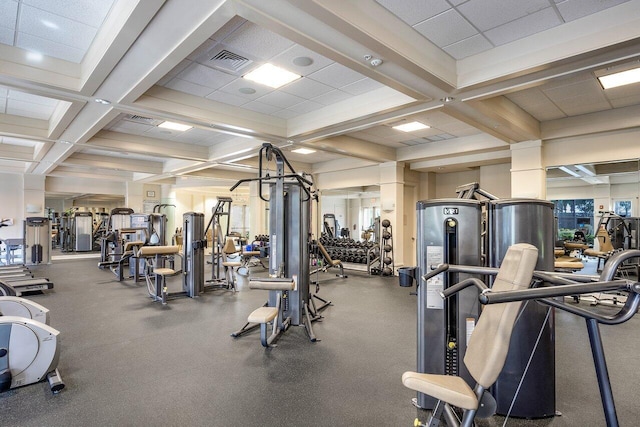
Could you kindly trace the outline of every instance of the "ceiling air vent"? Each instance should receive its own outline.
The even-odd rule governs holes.
[[[225,49],[223,49],[214,54],[209,61],[209,65],[224,71],[235,74],[253,62],[252,60],[240,55]]]
[[[138,123],[146,124],[150,125],[154,125],[156,124],[156,120],[152,118],[138,115],[126,115],[124,119]]]

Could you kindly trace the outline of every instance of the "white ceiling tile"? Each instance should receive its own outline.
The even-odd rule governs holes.
[[[557,106],[565,113],[570,116],[578,115],[607,110],[612,108],[608,101],[600,94],[596,95],[592,94],[582,94],[573,98],[566,98],[556,101]]]
[[[477,34],[460,41],[444,47],[443,50],[453,57],[455,59],[462,59],[491,49],[493,46],[482,34]]]
[[[282,109],[278,107],[257,101],[252,101],[247,103],[242,107],[256,112],[266,114],[271,114]]]
[[[148,137],[152,137],[162,139],[170,140],[175,137],[181,134],[183,132],[168,129],[164,128],[160,128],[156,126],[151,126],[145,133],[144,131],[144,136]]]
[[[472,0],[457,7],[458,11],[466,18],[477,28],[481,31],[485,31],[491,29],[540,10],[551,5],[548,0]]]
[[[63,16],[68,18],[91,26],[97,28],[101,26],[115,0],[22,0],[24,4],[27,4],[52,13]]]
[[[365,76],[342,65],[337,63],[335,63],[324,68],[309,75],[308,77],[314,80],[318,81],[334,88],[339,88],[348,84],[353,83],[364,78]]]
[[[321,103],[325,105],[330,105],[347,99],[353,96],[349,94],[340,90],[334,90],[332,91],[314,98],[311,100]]]
[[[6,102],[5,104],[4,100],[0,100],[0,114],[6,114]]]
[[[552,104],[550,107],[540,107],[533,109],[525,110],[530,114],[536,119],[541,122],[563,118],[568,117],[565,113],[556,106]]]
[[[115,124],[108,129],[115,132],[119,132],[139,135],[144,133],[149,130],[156,126],[142,124],[129,121],[125,120],[121,120]]]
[[[317,110],[324,107],[324,105],[316,102],[310,101],[304,101],[303,103],[297,104],[292,107],[289,107],[288,109],[302,114]]]
[[[302,114],[301,112],[294,111],[286,109],[283,109],[272,114],[270,115],[284,119],[290,119],[298,116]]]
[[[21,8],[19,18],[19,32],[24,33],[54,42],[86,51],[89,47],[97,32],[96,28],[81,23],[43,10],[31,7],[24,4]],[[50,28],[54,26],[57,28]]]
[[[563,24],[553,8],[549,7],[528,15],[505,24],[489,30],[484,33],[487,38],[496,46],[502,45],[554,27]]]
[[[8,45],[13,46],[14,38],[14,31],[8,28],[0,27],[0,43]]]
[[[57,106],[59,101],[55,99],[45,97],[31,94],[14,90],[9,90],[7,96],[9,99],[32,103],[42,105],[53,107]]]
[[[629,1],[627,0],[568,0],[557,4],[557,7],[566,23],[580,18],[620,4]]]
[[[226,104],[237,106],[240,106],[250,101],[245,98],[231,94],[218,91],[216,91],[206,96],[207,99],[209,99]]]
[[[56,43],[49,40],[36,37],[19,31],[17,39],[16,47],[31,51],[38,52],[44,55],[54,57],[76,63],[80,63],[86,51],[57,43]]]
[[[175,78],[165,85],[165,87],[182,92],[194,95],[196,96],[205,97],[214,91],[210,88],[192,83],[178,78]]]
[[[246,23],[229,35],[223,42],[231,47],[235,47],[258,58],[268,59],[281,53],[295,43],[267,29],[254,24],[250,22]]]
[[[360,95],[374,90],[385,86],[375,80],[368,78],[366,78],[344,86],[340,88],[342,90],[353,95]]]
[[[333,88],[324,84],[308,78],[301,78],[291,83],[280,89],[281,91],[295,95],[306,99],[310,99],[327,93],[333,90]]]
[[[598,99],[605,99],[602,89],[598,82],[593,77],[591,79],[568,84],[548,89],[544,88],[542,89],[545,95],[549,97],[554,103],[564,99],[568,99],[583,96],[591,96]]]
[[[0,26],[9,29],[14,30],[16,27],[17,18],[18,2],[13,0],[0,0]]]
[[[269,60],[275,65],[277,65],[303,76],[307,76],[312,73],[333,63],[331,60],[306,48],[296,44],[282,53]],[[299,66],[294,64],[293,60],[301,57],[311,58],[312,62],[309,66]]]
[[[287,108],[300,103],[304,101],[304,99],[290,94],[278,91],[275,91],[257,99],[262,103],[281,108]]]
[[[160,80],[157,83],[158,85],[163,86],[168,82],[174,77],[187,68],[192,62],[193,61],[187,60],[183,60],[179,63]]]
[[[6,113],[9,114],[44,120],[49,120],[54,109],[51,107],[35,104],[15,100],[7,99]]]
[[[640,94],[636,93],[636,94],[624,97],[621,97],[614,99],[610,101],[614,108],[618,108],[635,105],[640,104]]]
[[[453,5],[453,6],[457,6],[470,0],[449,0],[447,1]]]
[[[227,84],[236,79],[236,77],[202,65],[197,63],[192,63],[184,70],[180,72],[177,76],[180,79],[213,89],[217,89]]]
[[[414,27],[416,30],[438,46],[442,47],[454,43],[472,36],[479,32],[465,20],[456,10],[450,9],[450,10],[422,22]]]
[[[603,90],[605,97],[610,100],[613,100],[625,98],[632,96],[640,95],[640,83],[635,83],[637,84],[632,84]]]
[[[220,91],[234,95],[243,98],[247,100],[254,100],[258,98],[274,91],[274,89],[267,86],[261,85],[246,79],[241,78],[237,78],[237,79],[219,89]],[[256,92],[250,94],[239,91],[247,88],[252,89]]]
[[[384,7],[406,23],[412,26],[431,17],[443,12],[451,7],[445,0],[377,0],[375,1]]]

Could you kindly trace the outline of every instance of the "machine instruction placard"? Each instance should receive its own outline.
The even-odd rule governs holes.
[[[444,286],[444,272],[426,281],[426,305],[428,309],[444,309],[444,301],[440,294],[443,290]],[[444,250],[443,246],[427,246],[426,254],[427,256],[427,268],[429,269],[443,263],[444,254]]]

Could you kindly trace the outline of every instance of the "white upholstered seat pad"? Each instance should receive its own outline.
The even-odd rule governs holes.
[[[478,401],[471,387],[461,378],[456,376],[429,374],[425,374],[408,371],[403,374],[402,379],[403,383],[406,387],[444,401],[454,406],[464,409],[477,409],[478,405]]]

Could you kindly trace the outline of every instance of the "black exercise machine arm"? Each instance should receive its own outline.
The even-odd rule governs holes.
[[[483,293],[489,290],[485,283],[481,280],[476,278],[468,278],[461,281],[454,285],[449,287],[441,292],[440,294],[443,298],[447,298],[454,294],[459,292],[464,289],[471,286],[475,286]]]

